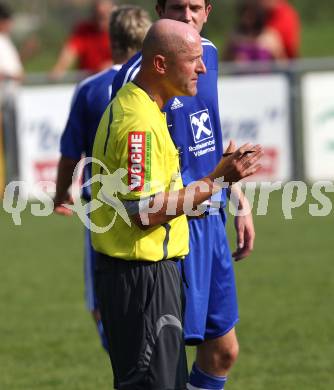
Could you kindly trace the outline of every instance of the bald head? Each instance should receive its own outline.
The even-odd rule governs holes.
[[[140,71],[136,77],[135,82],[148,92],[151,97],[157,102],[160,108],[173,96],[194,96],[197,92],[197,83],[199,75],[206,72],[206,68],[203,62],[202,57],[203,52],[200,35],[193,27],[185,23],[167,19],[162,19],[152,25],[144,40],[142,53],[143,57]]]
[[[162,55],[170,58],[182,53],[187,52],[192,45],[200,45],[201,39],[197,31],[191,26],[182,22],[180,22],[168,19],[161,19],[153,24],[147,34],[143,43],[143,48],[142,52],[143,56],[143,62],[149,61],[157,55]]]

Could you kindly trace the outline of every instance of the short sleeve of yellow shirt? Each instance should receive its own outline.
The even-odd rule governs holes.
[[[172,141],[168,131],[165,116],[154,101],[143,90],[132,83],[129,83],[121,89],[102,117],[95,140],[93,151],[93,157],[100,161],[108,169],[107,173],[111,174],[121,169],[124,184],[128,190],[116,193],[119,201],[143,199],[160,192],[166,192],[183,188],[180,174],[178,153]],[[156,261],[168,258],[183,257],[188,253],[188,225],[185,215],[173,219],[166,224],[145,230],[140,229],[132,222],[130,227],[119,214],[115,216],[115,208],[102,201],[102,206],[92,212],[91,217],[92,222],[98,226],[105,227],[114,221],[113,225],[106,233],[92,233],[93,246],[97,250],[110,256],[130,260],[147,260]],[[99,191],[102,186],[95,182],[92,187],[92,198],[99,200]],[[101,172],[101,164],[93,163],[92,176]]]

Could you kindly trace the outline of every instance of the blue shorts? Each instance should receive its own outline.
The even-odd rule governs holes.
[[[85,227],[85,247],[84,269],[85,291],[85,296],[86,306],[89,311],[93,311],[97,309],[97,299],[95,291],[95,275],[94,277],[96,258],[96,253],[93,248],[91,242],[90,230]]]
[[[185,278],[188,285],[185,289],[186,300],[185,321],[184,331],[186,343],[190,345],[196,345],[206,339],[212,339],[224,335],[230,331],[238,321],[238,306],[233,264],[225,229],[225,217],[216,211],[216,215],[210,215],[204,218],[198,218],[189,220],[190,236],[190,252],[184,261]]]

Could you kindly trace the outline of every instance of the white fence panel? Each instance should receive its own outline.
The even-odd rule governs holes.
[[[326,72],[322,73],[310,73],[303,76],[302,83],[303,113],[304,160],[305,176],[310,181],[334,179],[334,72]]]
[[[74,85],[50,85],[48,86],[27,86],[23,87],[18,100],[19,142],[19,160],[21,176],[21,180],[25,182],[25,188],[29,197],[39,197],[43,190],[38,183],[45,181],[55,182],[58,161],[60,156],[59,149],[59,141],[66,122],[74,89]]]
[[[218,87],[219,91],[220,111],[225,147],[231,138],[239,145],[250,142],[264,146],[265,155],[262,161],[263,169],[250,180],[263,181],[288,181],[292,176],[292,164],[291,155],[292,151],[291,140],[290,117],[289,84],[287,78],[283,75],[253,75],[249,76],[233,76],[220,78]]]

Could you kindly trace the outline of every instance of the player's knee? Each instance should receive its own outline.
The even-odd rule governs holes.
[[[236,361],[238,357],[239,353],[239,345],[238,341],[235,341],[234,344],[229,347],[226,352],[226,360],[230,363],[231,367]]]
[[[234,342],[226,346],[222,346],[217,352],[215,355],[215,364],[218,369],[218,366],[220,370],[229,370],[237,360],[239,353],[239,345],[237,340],[234,341]]]
[[[198,347],[197,362],[199,368],[208,373],[219,376],[223,376],[227,375],[229,371],[238,358],[239,350],[239,344],[234,330],[228,334],[213,340],[209,340]]]

